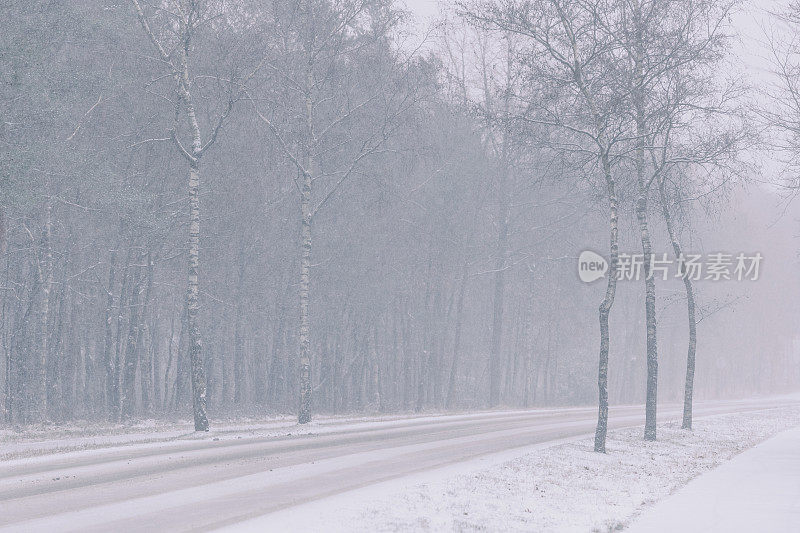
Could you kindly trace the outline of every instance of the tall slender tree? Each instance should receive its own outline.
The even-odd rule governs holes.
[[[291,10],[278,9],[278,23],[274,29],[280,35],[281,55],[272,70],[278,72],[273,83],[283,90],[265,95],[249,94],[258,116],[267,127],[287,158],[295,168],[296,176],[292,178],[299,195],[300,243],[299,308],[298,338],[299,346],[299,399],[298,420],[302,425],[311,421],[312,403],[312,320],[310,311],[312,286],[312,237],[315,218],[370,158],[383,149],[395,125],[395,119],[415,101],[414,91],[393,88],[409,59],[389,51],[387,38],[399,19],[396,12],[371,0],[347,0],[330,3],[318,0],[302,0]],[[352,96],[345,87],[356,79],[363,85]],[[285,114],[287,110],[303,119],[299,124]],[[271,102],[268,110],[259,105],[259,99]],[[368,125],[363,121],[367,113],[372,114]],[[284,100],[287,91],[291,96],[288,101]]]
[[[138,0],[131,0],[137,17],[144,32],[157,55],[157,59],[173,79],[176,96],[174,103],[175,117],[170,136],[178,154],[185,159],[188,169],[188,281],[186,297],[194,423],[196,431],[207,431],[209,427],[206,404],[206,373],[204,365],[202,333],[200,323],[200,206],[201,160],[210,147],[214,145],[220,131],[248,80],[253,76],[260,66],[242,80],[230,81],[227,99],[205,138],[201,129],[196,103],[193,93],[193,80],[190,60],[199,31],[220,15],[219,10],[224,9],[224,5],[215,5],[212,1],[196,0],[171,0],[166,6],[154,9],[152,14],[147,14]],[[188,149],[180,139],[178,129],[181,115],[185,119],[191,141]],[[151,19],[157,19],[164,27],[156,34]],[[159,35],[172,36],[171,43]]]

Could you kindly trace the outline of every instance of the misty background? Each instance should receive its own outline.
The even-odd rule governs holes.
[[[545,92],[533,90],[523,48],[472,25],[448,5],[442,21],[433,2],[316,1],[307,3],[207,2],[190,44],[192,96],[204,144],[199,191],[199,304],[196,308],[210,417],[296,413],[301,392],[300,336],[308,336],[311,412],[333,414],[594,404],[597,399],[598,309],[605,283],[583,284],[577,277],[577,256],[587,248],[608,255],[607,205],[596,164],[540,123],[521,120]],[[159,59],[129,2],[106,0],[54,1],[6,2],[0,8],[0,165],[2,220],[0,351],[0,423],[188,416],[192,403],[192,327],[186,294],[191,225],[186,187],[187,159],[177,148],[195,143],[169,68]],[[696,400],[789,392],[800,388],[798,245],[798,206],[783,187],[779,158],[754,139],[731,155],[735,162],[696,171],[693,186],[669,193],[684,250],[695,253],[763,254],[759,280],[696,283],[698,312]],[[644,403],[647,371],[644,285],[620,281],[610,319],[609,403]],[[736,98],[737,106],[766,101],[759,91],[772,80],[763,35],[774,27],[760,5],[744,4],[727,29],[731,36],[712,78],[740,78],[749,88]],[[657,284],[659,401],[683,399],[687,342],[685,297],[680,279]],[[641,253],[634,206],[636,193],[620,178],[620,252]],[[673,255],[657,198],[652,198],[651,228],[654,253]],[[179,34],[167,15],[143,1],[155,36],[168,44]]]

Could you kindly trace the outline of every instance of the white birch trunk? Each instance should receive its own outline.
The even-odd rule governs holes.
[[[644,97],[645,85],[643,36],[641,7],[638,0],[634,3],[634,16],[635,33],[633,47],[634,71],[634,82],[633,103],[635,107],[635,115],[637,139],[635,153],[635,162],[637,178],[637,190],[636,213],[644,259],[647,375],[646,388],[646,414],[644,439],[652,441],[657,439],[657,401],[658,367],[656,307],[655,280],[651,271],[652,246],[649,232],[648,207],[649,182],[645,175],[645,149],[647,130],[646,123]]]
[[[615,299],[617,279],[616,274],[618,259],[618,200],[608,152],[604,151],[601,157],[607,188],[609,203],[610,251],[607,288],[604,298],[599,308],[600,335],[600,345],[598,375],[598,389],[599,397],[598,420],[595,436],[594,450],[605,454],[605,448],[608,419],[608,364],[610,343],[609,324],[609,315]]]
[[[686,368],[682,425],[683,429],[692,429],[693,385],[694,381],[696,358],[696,344],[697,340],[696,331],[697,322],[696,317],[696,306],[692,281],[685,271],[681,272],[687,299],[688,329],[689,335],[687,353],[687,364]],[[676,257],[681,257],[683,251],[672,220],[667,201],[663,178],[658,181],[662,212],[673,249]]]
[[[306,98],[306,125],[307,129],[305,170],[302,174],[301,195],[301,263],[299,301],[300,311],[299,336],[299,373],[300,401],[298,421],[301,425],[311,421],[311,403],[312,397],[311,372],[310,333],[309,302],[310,290],[310,276],[312,245],[312,222],[311,201],[312,185],[313,181],[312,170],[314,162],[312,153],[313,127],[313,104],[311,96],[311,74],[309,71]]]
[[[189,346],[191,370],[191,382],[193,394],[193,408],[195,431],[208,431],[209,427],[206,410],[206,381],[202,349],[202,341],[200,325],[199,280],[200,216],[200,201],[199,197],[200,179],[200,160],[202,149],[201,135],[190,90],[187,52],[188,42],[186,42],[181,55],[181,67],[179,88],[186,107],[186,113],[192,135],[192,157],[189,161],[189,178],[188,182],[189,212],[188,286],[187,293],[187,319],[189,334]]]

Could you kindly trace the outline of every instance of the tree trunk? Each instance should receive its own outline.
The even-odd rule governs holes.
[[[2,344],[5,357],[4,405],[4,421],[9,424],[13,423],[12,398],[12,389],[11,385],[13,381],[12,371],[14,367],[13,362],[13,353],[9,341],[9,329],[8,324],[10,311],[7,297],[3,297],[0,309],[0,323],[2,326]],[[8,286],[9,282],[11,259],[11,254],[6,255],[5,268],[4,285]],[[0,211],[0,229],[0,236],[5,237],[5,230],[3,217]],[[5,241],[2,242],[4,248]],[[4,249],[0,253],[4,252]]]
[[[529,375],[532,369],[532,357],[533,343],[528,341],[532,335],[533,323],[533,316],[534,312],[533,299],[534,288],[533,273],[531,273],[532,278],[531,285],[531,294],[526,298],[525,327],[525,334],[522,347],[524,351],[523,366],[523,406],[526,408],[530,406],[531,378]]]
[[[275,314],[277,318],[274,325],[273,332],[273,338],[271,360],[269,367],[269,382],[268,391],[271,405],[277,409],[282,408],[286,403],[286,370],[284,349],[286,345],[285,340],[286,318],[286,296],[281,294],[275,304]],[[241,384],[236,384],[237,389]]]
[[[115,353],[114,354],[115,364],[114,368],[115,372],[114,381],[117,388],[117,403],[114,407],[116,416],[115,421],[121,416],[122,402],[124,393],[121,388],[124,384],[122,378],[122,374],[124,367],[124,358],[122,337],[124,322],[124,317],[123,310],[127,308],[130,302],[131,256],[132,252],[129,246],[126,256],[119,296],[117,304],[116,315]]]
[[[461,336],[463,316],[463,311],[464,297],[467,279],[466,265],[465,265],[460,284],[456,315],[455,333],[454,340],[453,355],[448,382],[446,403],[445,404],[446,408],[452,408],[455,395],[455,384],[457,378],[461,347]]]
[[[497,407],[500,402],[500,392],[502,372],[501,349],[505,285],[505,260],[507,245],[508,229],[507,210],[504,206],[501,211],[500,229],[497,242],[494,280],[493,317],[490,362],[490,378],[489,407]]]
[[[301,201],[301,264],[299,297],[300,313],[299,336],[300,361],[299,370],[300,403],[298,417],[298,422],[302,425],[311,421],[311,403],[312,399],[309,307],[311,255],[312,251],[312,224],[311,197],[313,177],[312,172],[314,162],[312,153],[314,132],[313,125],[313,105],[311,93],[313,82],[313,75],[310,69],[307,75],[306,98],[306,151],[305,170],[302,174]]]
[[[121,408],[122,414],[125,419],[129,419],[134,416],[136,400],[135,387],[135,381],[139,360],[138,341],[141,286],[141,277],[135,272],[130,297],[128,301],[129,315],[128,335],[123,360],[122,385]]]
[[[609,202],[610,251],[607,288],[604,298],[599,308],[600,338],[599,366],[598,371],[598,385],[599,399],[598,420],[595,437],[594,451],[605,453],[605,447],[608,417],[608,365],[610,341],[609,334],[609,315],[614,302],[617,281],[616,274],[618,259],[618,201],[608,153],[604,151],[601,158],[607,186],[607,191]]]
[[[174,353],[173,348],[175,328],[175,316],[174,312],[171,312],[170,329],[167,345],[167,361],[164,369],[162,402],[161,406],[163,411],[167,411],[169,407],[170,392],[169,389],[169,378],[173,361]],[[183,319],[183,313],[181,313],[181,323]],[[179,342],[179,351],[180,349],[180,340]]]
[[[647,341],[647,374],[645,440],[656,440],[658,364],[656,328],[656,310],[655,281],[650,268],[651,264],[652,248],[649,233],[647,215],[647,191],[642,190],[638,199],[636,211],[638,220],[644,257],[646,329]]]
[[[302,221],[301,238],[302,244],[300,287],[300,324],[299,333],[300,355],[300,405],[298,419],[299,424],[308,423],[311,419],[311,397],[312,393],[311,382],[310,326],[309,315],[309,302],[311,255],[312,250],[311,229],[310,199],[311,189],[311,177],[306,173],[303,178],[302,201],[301,199]]]
[[[38,367],[38,384],[39,392],[37,417],[40,421],[48,418],[48,388],[47,371],[49,356],[49,348],[48,341],[49,333],[48,329],[50,310],[50,294],[53,281],[52,238],[52,199],[48,197],[45,213],[45,222],[42,234],[42,253],[39,261],[40,285],[40,345]]]
[[[649,183],[645,176],[645,149],[647,132],[644,99],[644,69],[643,65],[644,55],[642,31],[641,10],[638,1],[634,5],[635,41],[634,51],[635,89],[633,93],[636,118],[637,139],[635,153],[635,160],[638,188],[638,195],[636,205],[636,215],[639,227],[644,263],[647,371],[646,396],[646,414],[644,438],[650,441],[657,440],[657,408],[658,362],[655,281],[651,268],[653,255],[648,222],[648,205]]]
[[[111,252],[109,262],[109,268],[106,303],[104,315],[105,321],[105,335],[102,361],[105,371],[105,386],[107,415],[110,421],[114,421],[118,419],[119,415],[118,409],[119,403],[119,392],[117,384],[116,361],[112,351],[113,339],[113,329],[112,322],[113,316],[114,298],[113,294],[115,281],[115,272],[117,252],[118,245]]]
[[[376,412],[380,412],[383,410],[381,390],[381,377],[378,349],[379,344],[377,320],[373,327],[373,341],[371,355],[371,376],[372,396],[371,401]]]
[[[240,248],[238,260],[238,275],[236,287],[236,297],[234,323],[234,356],[233,360],[235,389],[234,396],[234,402],[238,405],[242,404],[245,400],[244,393],[247,391],[244,385],[245,379],[245,371],[244,342],[242,330],[242,324],[244,312],[244,288],[245,262],[245,251],[243,243]],[[223,389],[227,388],[223,377]]]
[[[410,304],[407,299],[403,304],[403,312],[401,316],[401,327],[403,362],[403,374],[404,378],[403,387],[403,408],[409,411],[412,407],[413,393],[414,389],[413,385],[414,379],[414,365],[415,351],[413,347],[412,336],[412,318],[409,311]]]
[[[509,215],[509,198],[506,189],[509,176],[509,169],[508,158],[510,130],[509,121],[505,119],[504,123],[502,145],[500,157],[500,166],[498,192],[500,196],[497,217],[499,228],[496,248],[493,307],[493,320],[489,372],[490,376],[489,401],[489,407],[497,407],[500,403],[500,392],[503,368],[501,354],[502,331],[504,307],[506,257],[508,253]],[[508,116],[510,92],[506,91],[504,102],[504,113]],[[508,74],[510,76],[510,65]]]
[[[195,160],[190,163],[189,182],[189,211],[190,217],[188,267],[187,313],[187,322],[189,333],[189,350],[191,370],[191,381],[193,396],[193,410],[195,431],[208,431],[209,427],[206,410],[206,384],[204,364],[202,350],[202,341],[199,320],[199,240],[200,236],[199,221],[199,163]]]
[[[192,151],[188,158],[189,166],[188,192],[189,200],[189,240],[188,263],[187,314],[187,323],[189,335],[189,349],[193,398],[193,410],[195,431],[208,431],[209,427],[206,409],[206,379],[203,356],[203,349],[200,322],[199,281],[200,213],[200,200],[199,196],[200,180],[200,160],[203,150],[200,129],[197,119],[190,87],[188,64],[189,36],[187,33],[181,52],[179,90],[186,107],[186,115],[192,135]]]
[[[164,385],[162,379],[162,367],[161,342],[162,338],[161,327],[161,314],[158,303],[154,306],[155,312],[151,320],[150,335],[150,357],[152,368],[152,390],[153,392],[151,406],[151,410],[159,412],[163,409],[164,403]],[[171,343],[171,336],[168,341]]]
[[[696,348],[696,307],[692,281],[685,270],[681,271],[687,300],[688,328],[689,333],[685,382],[683,415],[682,424],[682,429],[692,429],[693,386],[695,370]],[[663,179],[659,179],[659,189],[662,211],[673,250],[677,258],[682,257],[682,249],[669,211]]]
[[[148,330],[148,324],[150,320],[149,312],[152,294],[154,279],[154,267],[152,258],[152,254],[148,251],[147,256],[147,282],[144,299],[139,317],[139,323],[137,345],[140,355],[140,384],[141,392],[142,410],[145,415],[150,414],[152,410],[154,390],[153,385],[153,354],[152,345],[154,344],[152,335]],[[148,345],[144,344],[147,339]]]

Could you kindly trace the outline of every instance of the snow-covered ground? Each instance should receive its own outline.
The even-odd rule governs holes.
[[[659,533],[665,531],[688,533],[784,533],[798,530],[800,522],[800,426],[781,433],[742,453],[710,472],[695,479],[677,492],[644,512],[629,528],[631,533]]]
[[[595,408],[545,409],[409,416],[319,418],[312,424],[300,427],[291,419],[217,421],[212,432],[196,434],[189,427],[145,422],[133,428],[98,426],[85,434],[77,427],[45,427],[2,433],[0,469],[0,531],[185,531],[228,527],[243,531],[288,530],[481,530],[600,531],[626,524],[643,504],[663,497],[698,473],[783,428],[800,424],[800,403],[795,396],[697,403],[696,431],[690,434],[668,423],[680,419],[680,405],[663,405],[658,414],[663,423],[659,443],[641,441],[644,406],[616,406],[611,409],[609,455],[599,456],[590,450],[596,414]]]
[[[623,529],[648,506],[672,493],[692,479],[780,431],[800,425],[800,407],[787,407],[760,411],[696,419],[694,432],[682,430],[675,422],[660,425],[658,442],[643,442],[641,427],[609,432],[606,456],[592,452],[592,439],[588,437],[554,446],[540,447],[521,457],[499,456],[427,472],[421,475],[344,493],[231,526],[230,531],[294,530],[303,531],[514,531],[604,532]]]

